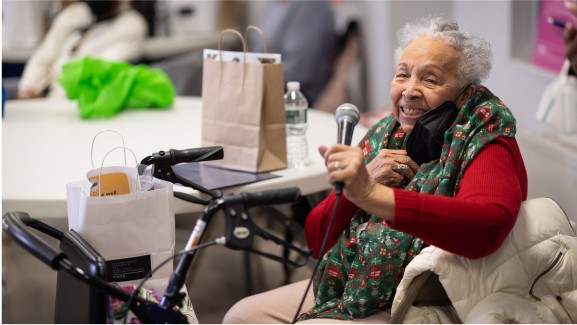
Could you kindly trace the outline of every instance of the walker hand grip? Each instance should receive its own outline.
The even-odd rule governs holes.
[[[292,187],[291,188],[287,188],[263,191],[254,193],[249,193],[243,192],[241,194],[247,207],[265,206],[283,204],[296,203],[301,197],[301,193],[298,187]],[[227,200],[225,197],[225,201]]]
[[[2,228],[7,234],[21,246],[37,258],[55,270],[59,270],[59,261],[66,257],[65,253],[55,248],[47,243],[42,239],[29,230],[29,226],[34,220],[25,212],[16,211],[5,213],[2,218]]]
[[[217,160],[223,159],[224,155],[223,147],[219,146],[214,146],[212,147],[207,147],[188,149],[181,150],[171,149],[169,151],[171,155],[171,165],[175,165],[181,163],[200,162],[204,161]]]

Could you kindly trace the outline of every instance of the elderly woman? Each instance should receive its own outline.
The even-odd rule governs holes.
[[[405,267],[426,245],[434,245],[450,252],[470,258],[481,258],[497,250],[514,225],[521,203],[527,197],[527,181],[525,167],[515,139],[515,120],[508,108],[481,83],[489,74],[492,56],[489,43],[459,30],[457,25],[442,18],[430,18],[407,24],[399,33],[400,45],[396,53],[396,72],[390,86],[393,113],[371,127],[358,147],[339,145],[318,148],[327,166],[330,183],[343,182],[345,198],[338,197],[334,192],[310,212],[306,222],[307,244],[323,257],[314,277],[313,290],[309,290],[299,322],[325,322],[348,321],[361,318],[363,323],[383,323],[389,319],[391,303]],[[225,316],[224,323],[291,323],[308,283],[303,281],[240,300]],[[336,219],[329,235],[329,251],[319,252],[336,204]]]

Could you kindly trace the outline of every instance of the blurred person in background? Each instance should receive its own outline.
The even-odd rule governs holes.
[[[577,33],[576,26],[574,26],[570,23],[568,23],[565,28],[565,34],[564,32],[565,40],[565,46],[566,44],[565,53],[566,57],[569,61],[571,66],[570,74],[576,75],[577,69]],[[564,4],[567,9],[577,18],[577,3],[573,0],[565,0]]]
[[[285,81],[300,81],[301,90],[312,107],[331,78],[335,56],[337,51],[338,39],[335,27],[335,19],[333,9],[328,1],[300,1],[279,0],[267,2],[263,10],[258,26],[264,32],[269,53],[281,53]],[[251,35],[249,39],[249,47],[251,52],[264,52],[263,43]]]
[[[61,97],[65,96],[65,90],[56,82],[62,73],[62,66],[67,62],[87,56],[112,61],[137,61],[141,59],[144,43],[148,30],[147,24],[143,16],[131,7],[131,0],[79,0],[64,8],[57,16],[41,44],[27,62],[18,86],[18,98],[23,99],[50,96]]]

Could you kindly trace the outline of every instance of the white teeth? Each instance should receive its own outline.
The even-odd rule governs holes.
[[[425,113],[426,111],[427,110],[419,109],[413,109],[403,108],[403,112],[407,115],[420,115]]]

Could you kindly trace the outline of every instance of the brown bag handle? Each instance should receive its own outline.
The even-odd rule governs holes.
[[[246,63],[246,59],[247,47],[245,39],[241,33],[236,30],[232,29],[226,29],[222,31],[221,32],[219,36],[218,47],[219,53],[221,57],[221,63],[222,61],[222,53],[221,43],[223,38],[226,33],[232,33],[236,35],[240,38],[243,47],[244,57],[243,63]]]
[[[241,89],[244,89],[244,78],[246,66],[246,57],[247,49],[246,42],[242,34],[236,30],[232,29],[226,29],[222,31],[221,32],[219,36],[218,47],[220,58],[220,68],[222,72],[223,61],[222,54],[222,49],[221,44],[223,37],[226,33],[232,33],[238,36],[240,39],[242,43],[243,49],[243,61],[242,63],[243,65],[241,83]],[[219,78],[219,87],[222,87],[222,78]]]
[[[250,25],[246,27],[245,34],[245,39],[247,43],[247,47],[248,45],[248,40],[249,42],[248,34],[250,30],[254,30],[258,32],[260,34],[263,45],[264,51],[264,53],[268,53],[268,48],[265,36],[264,37],[264,33],[259,27],[252,25]]]

